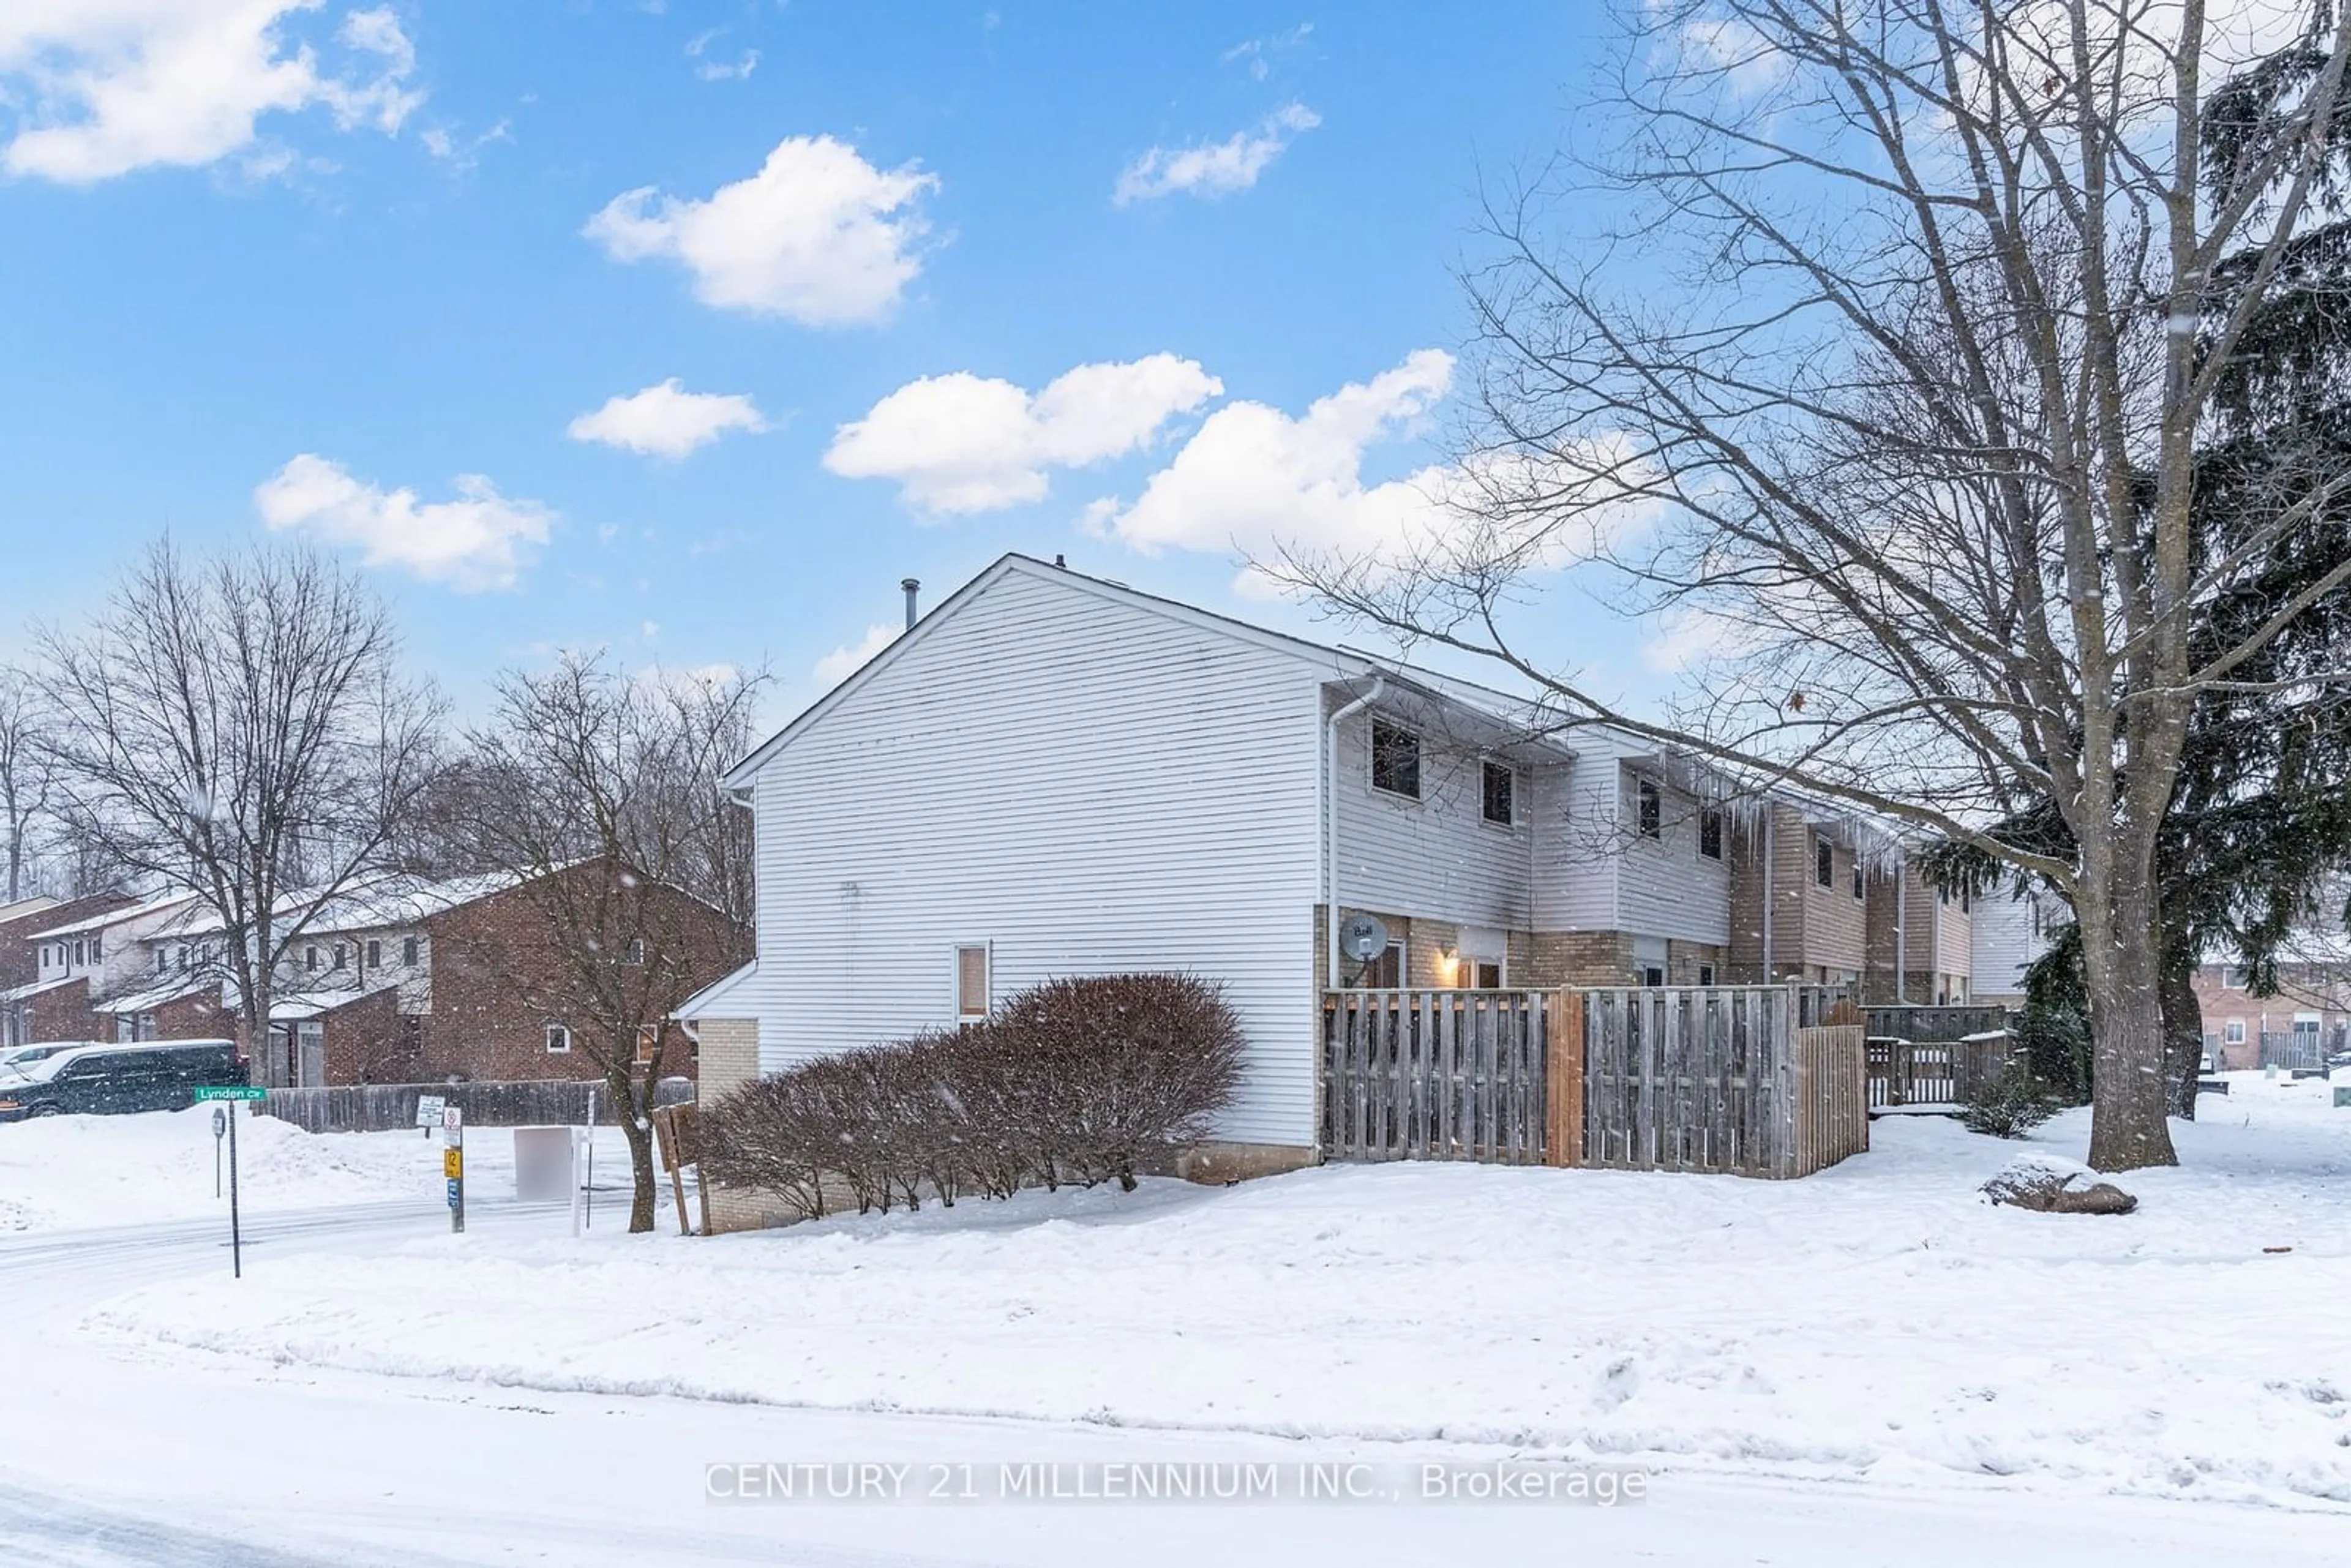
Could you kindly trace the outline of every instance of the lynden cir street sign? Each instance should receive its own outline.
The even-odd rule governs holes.
[[[233,1101],[261,1102],[266,1099],[266,1089],[257,1086],[230,1085],[226,1086],[199,1086],[194,1089],[193,1097],[197,1102],[216,1101]]]

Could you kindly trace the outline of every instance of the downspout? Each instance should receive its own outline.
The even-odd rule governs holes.
[[[1340,851],[1338,821],[1339,785],[1341,775],[1339,728],[1342,722],[1372,705],[1384,693],[1384,675],[1375,675],[1368,693],[1339,707],[1326,722],[1325,774],[1325,821],[1324,881],[1327,990],[1340,989],[1340,954],[1337,929],[1338,910],[1337,876]]]
[[[1897,1005],[1907,1005],[1908,1000],[1907,988],[1907,887],[1908,870],[1907,856],[1897,862],[1896,876],[1896,951],[1895,972]]]
[[[1774,853],[1774,811],[1768,800],[1764,805],[1761,852],[1761,981],[1767,985],[1773,983],[1772,942],[1772,912],[1776,895],[1776,866]]]

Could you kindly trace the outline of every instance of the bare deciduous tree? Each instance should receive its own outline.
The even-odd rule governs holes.
[[[629,1141],[634,1181],[631,1230],[653,1228],[655,1181],[649,1113],[660,1078],[675,1067],[674,1015],[688,998],[748,957],[750,864],[744,810],[724,793],[719,779],[749,747],[759,677],[733,674],[632,676],[593,654],[570,654],[546,674],[509,673],[500,679],[492,720],[470,733],[463,821],[452,825],[475,864],[513,873],[540,927],[533,941],[501,933],[470,956],[499,976],[526,1006],[570,1029],[570,1041],[601,1073]]]
[[[220,930],[217,962],[233,989],[261,1082],[292,1082],[296,1064],[268,1045],[277,967],[324,904],[377,872],[432,773],[443,710],[439,696],[402,672],[400,642],[384,605],[359,578],[311,551],[249,549],[194,560],[162,540],[121,579],[105,609],[82,631],[44,631],[49,748],[59,775],[55,804],[66,834],[88,854],[150,883],[188,887]]]
[[[2342,491],[2340,473],[2275,498],[2275,518],[2219,553],[2200,550],[2191,508],[2195,442],[2280,250],[2325,201],[2325,147],[2345,130],[2343,80],[2351,36],[2325,5],[2298,17],[2314,68],[2234,103],[2229,156],[2209,156],[2205,103],[2223,75],[2276,47],[2274,6],[2210,15],[2199,0],[2088,0],[2011,6],[1940,0],[1648,0],[1625,13],[1628,39],[1612,88],[1626,138],[1580,191],[1537,184],[1493,210],[1499,259],[1469,278],[1480,328],[1476,428],[1460,465],[1468,520],[1395,557],[1291,556],[1277,570],[1385,627],[1500,660],[1549,689],[1564,716],[1599,716],[1732,765],[1763,756],[1773,777],[1969,844],[2064,892],[2080,919],[2095,1037],[2093,1165],[2110,1170],[2175,1161],[2165,1113],[2155,858],[2193,704],[2241,683],[2249,659],[2351,576],[2351,559],[2313,577],[2218,647],[2191,636],[2199,609],[2243,586],[2266,551]],[[1579,556],[1622,572],[1712,657],[1699,696],[1660,725],[1639,720],[1538,656],[1524,617],[1545,571]],[[1989,827],[2025,799],[2053,800],[2074,847],[2061,857],[1996,839]],[[1634,219],[1610,236],[1585,214],[1621,202]],[[2223,292],[2211,280],[2228,257],[2247,269]]]
[[[5,900],[13,903],[33,891],[28,882],[33,849],[32,835],[47,812],[54,769],[43,738],[39,705],[32,681],[19,669],[0,667],[0,859],[5,859]]]

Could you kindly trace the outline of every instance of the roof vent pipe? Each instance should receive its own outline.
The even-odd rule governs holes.
[[[914,627],[918,618],[918,596],[920,586],[919,579],[909,577],[903,580],[901,584],[904,596],[904,627],[910,630]]]

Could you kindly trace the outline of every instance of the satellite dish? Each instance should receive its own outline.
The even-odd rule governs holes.
[[[1377,917],[1365,914],[1355,914],[1346,917],[1341,924],[1339,936],[1341,950],[1348,957],[1357,962],[1366,962],[1381,955],[1390,943],[1387,928]]]

